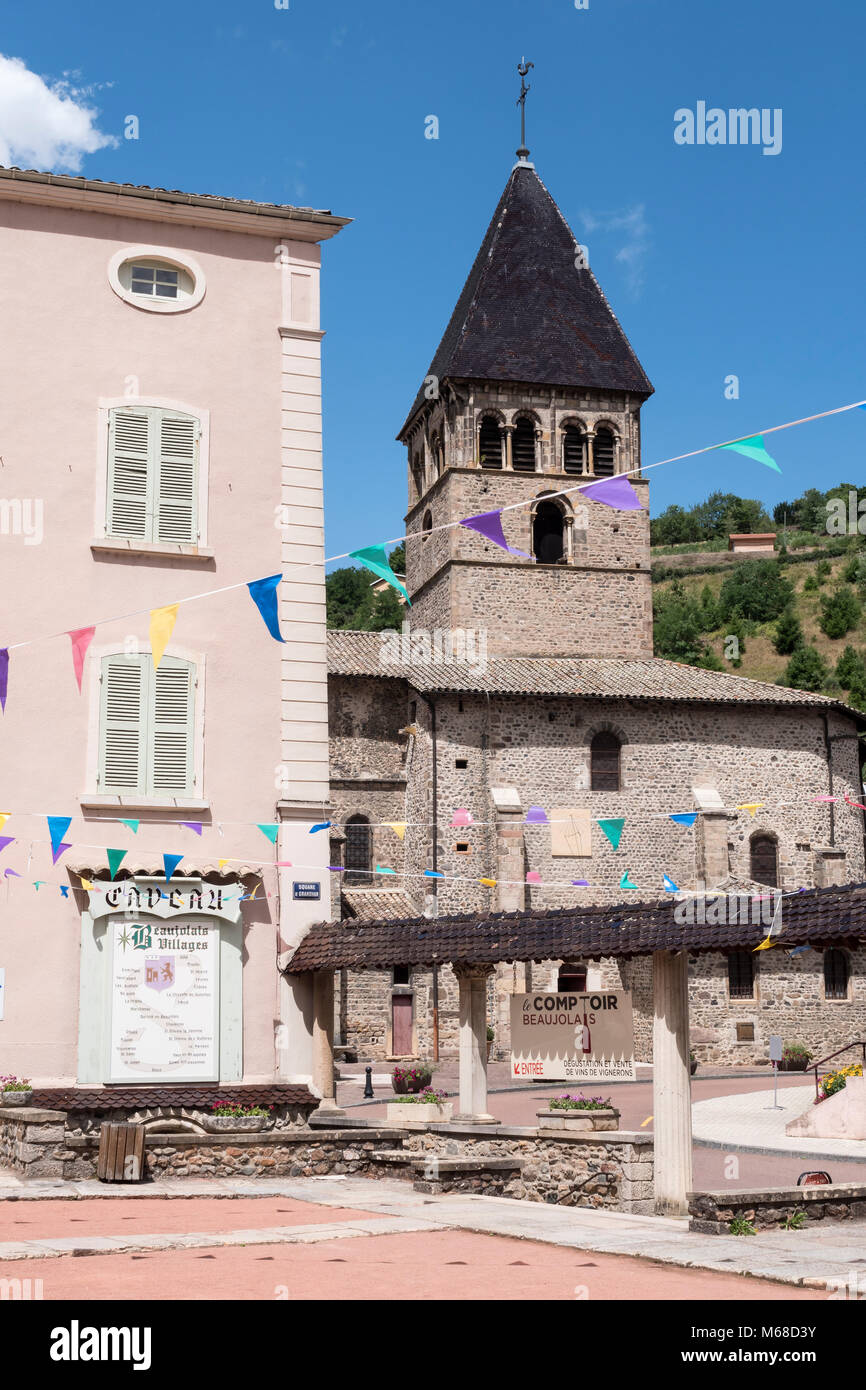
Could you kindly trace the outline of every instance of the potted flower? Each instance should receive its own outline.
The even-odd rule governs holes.
[[[395,1093],[401,1095],[416,1094],[429,1086],[432,1079],[432,1067],[427,1063],[418,1063],[408,1067],[395,1066],[392,1076],[392,1086]]]
[[[845,1088],[848,1077],[863,1077],[863,1063],[856,1063],[821,1075],[819,1093],[815,1104],[821,1103],[832,1095]]]
[[[211,1132],[258,1132],[265,1128],[273,1106],[249,1105],[225,1100],[214,1103],[211,1108],[211,1113],[201,1117],[204,1127]]]
[[[11,1106],[25,1106],[29,1104],[33,1093],[33,1089],[28,1079],[20,1079],[13,1075],[0,1077],[2,1085],[2,1096],[0,1100],[2,1107]]]
[[[446,1093],[429,1086],[416,1094],[405,1094],[388,1103],[386,1109],[386,1124],[409,1128],[417,1128],[432,1122],[449,1122],[453,1112],[453,1103],[448,1101]]]
[[[487,1041],[487,1058],[489,1061],[495,1036],[494,1034],[494,1030],[492,1025],[488,1024],[486,1033]]]
[[[802,1043],[796,1041],[783,1046],[782,1058],[778,1070],[788,1072],[801,1072],[805,1071],[814,1054]]]
[[[549,1109],[536,1111],[541,1128],[570,1132],[608,1131],[617,1130],[619,1126],[620,1112],[612,1106],[611,1099],[599,1096],[587,1097],[581,1093],[577,1095],[566,1094],[549,1099]]]

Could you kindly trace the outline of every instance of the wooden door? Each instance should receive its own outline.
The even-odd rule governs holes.
[[[412,996],[408,994],[393,994],[392,999],[392,1054],[397,1057],[403,1057],[412,1055]]]

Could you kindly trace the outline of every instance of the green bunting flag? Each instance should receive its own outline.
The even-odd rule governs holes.
[[[127,826],[135,835],[138,831],[140,822],[138,819],[125,819],[121,818],[119,823]]]
[[[629,880],[629,871],[626,871],[622,876],[619,886],[621,890],[637,890],[638,886]]]
[[[600,819],[597,823],[613,847],[615,852],[618,848],[624,824],[624,818],[615,818],[611,819]]]
[[[106,851],[111,879],[114,880],[117,871],[121,863],[127,852],[117,849],[108,848]]]
[[[279,825],[270,823],[257,823],[257,828],[274,844],[276,843],[279,829]]]
[[[762,463],[777,472],[781,473],[781,469],[765,448],[762,435],[756,435],[742,440],[719,446],[719,448],[730,450]]]
[[[407,592],[396,576],[391,568],[383,545],[375,545],[350,552],[349,558],[356,559],[369,570],[383,579],[403,596],[407,603],[412,606]]]

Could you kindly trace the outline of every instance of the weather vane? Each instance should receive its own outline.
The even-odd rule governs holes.
[[[529,151],[526,146],[525,123],[525,108],[526,96],[531,88],[526,84],[525,79],[529,72],[534,67],[534,63],[527,63],[524,56],[518,68],[518,72],[521,77],[521,92],[517,102],[521,109],[521,146],[517,151],[517,155],[520,160],[529,160]]]

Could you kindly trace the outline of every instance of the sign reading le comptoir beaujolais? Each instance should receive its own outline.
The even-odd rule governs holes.
[[[583,1082],[636,1080],[632,1002],[629,992],[600,989],[598,991],[518,994],[511,996],[512,1076]]]

